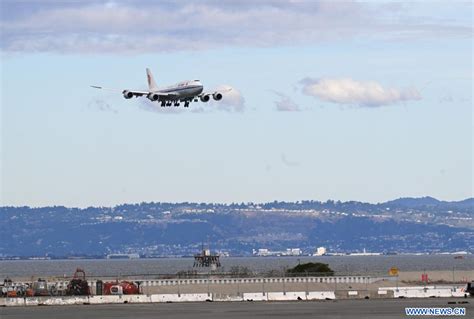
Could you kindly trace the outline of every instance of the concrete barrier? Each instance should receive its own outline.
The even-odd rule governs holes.
[[[312,291],[307,294],[307,300],[319,300],[332,299],[336,299],[334,291]]]
[[[173,293],[130,295],[75,296],[49,297],[0,298],[0,306],[26,306],[49,305],[68,305],[91,304],[137,303],[181,302],[200,302],[208,300],[219,301],[244,301],[248,300],[257,301],[281,301],[314,300],[334,299],[338,298],[345,299],[362,298],[366,297],[375,298],[418,298],[441,297],[464,297],[466,293],[463,285],[453,286],[447,286],[385,287],[370,291],[353,290],[321,291],[289,291],[285,292],[281,291],[263,292],[225,293]]]
[[[2,306],[25,306],[25,298],[1,298],[1,302],[0,300]]]
[[[422,288],[418,289],[398,289],[400,290],[394,292],[394,297],[397,298],[403,297],[408,298],[417,298],[440,297],[451,297],[451,290],[449,289],[425,289]]]
[[[152,302],[150,296],[151,295],[103,295],[101,296],[93,296],[89,297],[89,303],[92,304],[100,304],[121,303],[148,303]]]
[[[194,302],[205,301],[212,298],[205,293],[197,293],[195,294],[158,294],[150,295],[150,301],[153,302]]]
[[[263,293],[244,293],[243,296],[243,300],[250,301],[266,301],[267,299],[267,295]]]
[[[418,298],[441,297],[464,297],[465,293],[463,292],[464,288],[463,286],[428,286],[422,287],[419,286],[415,287],[391,287],[379,288],[378,294],[386,294],[392,290],[394,298]]]
[[[279,292],[271,292],[267,293],[267,300],[270,301],[289,301],[294,300],[292,301],[301,300],[306,300],[306,293],[304,292],[285,292],[287,293]]]
[[[212,300],[215,301],[243,301],[243,297],[242,295],[226,294],[217,293],[213,293],[212,296]]]
[[[119,298],[121,297],[117,295],[103,295],[101,296],[93,296],[89,298],[89,303],[92,304],[106,304],[119,303],[123,303]]]
[[[41,298],[37,300],[38,305],[79,305],[84,304],[89,302],[89,298],[86,296],[78,296],[76,297],[39,297]]]

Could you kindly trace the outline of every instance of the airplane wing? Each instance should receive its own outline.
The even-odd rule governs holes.
[[[228,89],[217,90],[213,92],[203,92],[197,96],[211,95],[215,95],[216,94],[228,92],[232,90],[232,88],[226,88]]]
[[[223,97],[223,93],[228,92],[232,90],[232,88],[226,88],[228,89],[217,90],[213,92],[204,92],[198,95],[202,102],[206,102],[210,101],[211,97],[212,96],[215,101],[218,101],[222,99]]]
[[[172,98],[177,96],[171,93],[157,92],[144,91],[136,90],[125,90],[113,88],[108,88],[100,86],[91,85],[92,88],[120,92],[124,95],[124,97],[128,99],[129,98],[143,96],[147,96],[152,93],[153,95],[158,96],[162,98],[168,98],[172,99]]]
[[[91,85],[92,88],[107,90],[112,91],[120,92],[124,94],[127,93],[132,95],[133,96],[140,96],[147,95],[151,92],[146,91],[132,90],[125,90],[113,88],[107,88],[100,86]]]

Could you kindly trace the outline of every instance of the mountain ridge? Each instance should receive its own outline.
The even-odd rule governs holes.
[[[188,256],[198,252],[203,241],[210,243],[213,249],[229,252],[233,255],[250,255],[253,249],[266,248],[273,250],[283,250],[294,247],[301,248],[305,254],[313,253],[316,247],[324,246],[331,252],[352,252],[366,249],[370,251],[407,253],[424,252],[468,251],[474,253],[474,211],[472,207],[473,198],[455,202],[445,202],[426,197],[420,199],[404,198],[384,203],[374,204],[352,201],[345,202],[329,200],[325,202],[307,200],[295,202],[275,201],[261,204],[249,203],[216,204],[208,203],[154,203],[124,204],[111,207],[68,208],[63,206],[29,207],[0,207],[0,232],[3,236],[0,245],[0,257],[25,256],[102,256],[111,253],[138,253],[144,257],[163,256]]]

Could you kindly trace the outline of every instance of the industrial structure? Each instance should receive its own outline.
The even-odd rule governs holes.
[[[201,253],[194,255],[194,262],[193,267],[208,267],[212,269],[210,270],[214,270],[221,266],[220,259],[220,255],[215,254],[215,255],[211,254],[211,253],[210,249],[204,249],[204,246],[201,251]]]

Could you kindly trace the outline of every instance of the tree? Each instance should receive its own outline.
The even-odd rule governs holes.
[[[300,275],[309,275],[326,276],[330,276],[334,275],[334,271],[327,265],[329,264],[319,263],[314,263],[310,262],[308,263],[300,264],[294,267],[287,270],[286,274],[291,276]]]

